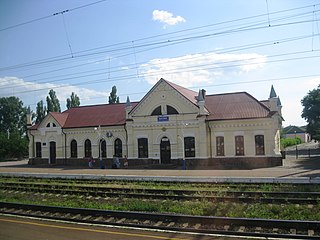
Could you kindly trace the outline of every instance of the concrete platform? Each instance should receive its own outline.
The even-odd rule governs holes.
[[[133,180],[156,181],[200,182],[271,182],[284,183],[288,182],[293,183],[313,183],[320,184],[320,157],[295,159],[290,157],[284,160],[284,165],[279,167],[264,168],[248,170],[170,170],[128,169],[94,169],[74,167],[53,166],[51,167],[37,167],[28,165],[28,160],[13,162],[8,162],[0,163],[0,176],[12,176],[16,175],[21,176],[48,177],[58,178],[105,179]]]

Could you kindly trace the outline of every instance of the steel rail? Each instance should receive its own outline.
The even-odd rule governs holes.
[[[289,192],[257,191],[241,191],[219,190],[191,190],[169,189],[161,189],[139,188],[124,188],[116,187],[94,186],[87,186],[64,184],[56,184],[46,183],[48,184],[40,183],[27,183],[5,182],[0,182],[0,187],[20,188],[20,186],[26,186],[26,188],[33,187],[51,188],[56,189],[56,188],[65,189],[78,189],[90,191],[111,192],[140,192],[154,194],[163,194],[186,195],[198,195],[217,194],[221,194],[229,196],[234,196],[243,197],[247,196],[256,197],[263,197],[267,196],[272,197],[277,197],[281,196],[288,197],[305,197],[306,195],[310,198],[320,198],[320,192]]]
[[[245,236],[253,236],[271,238],[269,237],[295,239],[320,239],[320,221],[277,220],[267,219],[228,218],[224,217],[197,216],[174,214],[148,213],[136,212],[114,211],[76,208],[58,207],[1,202],[0,203],[0,213],[43,218],[76,222],[81,222],[95,224],[113,225],[133,227],[188,232]]]
[[[274,203],[279,204],[283,203],[306,204],[318,204],[320,195],[319,193],[309,192],[288,193],[282,192],[281,193],[273,192],[269,194],[269,192],[236,192],[194,191],[185,191],[165,190],[143,189],[127,189],[113,188],[77,186],[45,185],[37,184],[36,186],[32,184],[23,186],[7,184],[0,184],[0,189],[37,192],[46,193],[77,195],[85,195],[107,197],[121,197],[130,198],[153,199],[160,199],[183,200],[187,201],[196,200],[219,201],[253,203],[257,202],[264,203]],[[214,193],[219,194],[223,196],[213,195],[207,195]],[[189,193],[191,195],[181,195],[183,194]],[[137,193],[136,190],[142,191]]]

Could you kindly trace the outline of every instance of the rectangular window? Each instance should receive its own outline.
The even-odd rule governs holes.
[[[148,139],[146,138],[139,138],[138,141],[138,157],[141,158],[148,158]]]
[[[185,137],[184,140],[185,153],[185,157],[195,157],[195,138],[193,137]]]
[[[256,155],[265,155],[264,144],[264,135],[256,135],[255,138],[255,143]]]
[[[235,148],[236,156],[244,156],[244,137],[242,136],[235,136]]]
[[[223,136],[219,136],[217,137],[216,138],[216,155],[219,156],[224,156],[224,138]]]
[[[42,153],[41,142],[36,142],[36,156],[37,158],[41,158],[42,157]]]

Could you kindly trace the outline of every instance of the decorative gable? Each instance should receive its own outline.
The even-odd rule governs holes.
[[[183,92],[184,88],[180,87],[176,90],[175,85],[161,78],[156,85],[146,94],[135,108],[131,112],[131,116],[135,117],[140,116],[163,115],[190,113],[194,113],[196,114],[200,111],[196,103],[197,92],[192,91],[188,89],[184,89],[188,95]]]

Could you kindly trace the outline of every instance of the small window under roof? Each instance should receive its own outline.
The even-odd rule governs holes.
[[[151,116],[153,116],[162,115],[161,108],[161,106],[157,106],[159,107],[155,108],[151,114]]]
[[[170,115],[179,114],[177,110],[173,107],[169,105],[167,105],[167,114]]]

